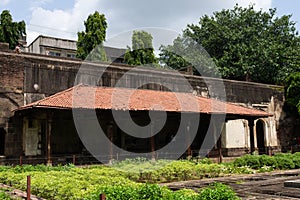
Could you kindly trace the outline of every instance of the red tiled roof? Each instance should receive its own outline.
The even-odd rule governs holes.
[[[149,90],[137,89],[119,88],[97,87],[79,85],[46,98],[30,104],[21,107],[17,110],[29,109],[34,107],[41,108],[68,109],[78,108],[87,109],[94,109],[133,110],[137,111],[152,110],[174,112],[192,112],[212,114],[215,113],[223,113],[237,115],[263,117],[271,116],[269,114],[260,110],[247,108],[229,103],[227,103],[213,99],[196,96],[190,93],[181,93]]]

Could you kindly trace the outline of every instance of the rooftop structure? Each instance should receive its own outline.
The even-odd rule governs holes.
[[[27,47],[28,51],[28,52],[47,55],[54,56],[63,57],[76,58],[77,42],[78,41],[66,39],[47,36],[40,35]],[[112,62],[120,63],[124,63],[124,55],[126,51],[126,49],[118,49],[120,48],[109,47],[105,46],[104,48],[106,52],[107,56],[108,59]]]
[[[119,110],[144,111],[150,110],[172,112],[186,112],[212,114],[222,114],[244,116],[267,117],[271,115],[266,112],[256,109],[252,109],[213,99],[193,95],[192,93],[187,93],[171,92],[150,90],[140,89],[136,90],[128,88],[95,87],[82,85],[78,85],[46,98],[19,108],[19,110],[23,110],[33,108],[71,109],[75,108],[90,109]],[[160,107],[154,107],[159,103]],[[96,98],[86,98],[94,96]],[[127,101],[129,105],[125,105]]]

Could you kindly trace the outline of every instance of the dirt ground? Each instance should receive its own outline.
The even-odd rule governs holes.
[[[225,184],[231,186],[236,193],[240,197],[244,200],[258,200],[262,199],[266,200],[293,199],[300,199],[300,188],[284,187],[284,182],[290,180],[300,180],[300,169],[295,170],[283,171],[265,173],[246,175],[241,175],[226,177],[188,181],[169,183],[163,184],[171,189],[176,190],[186,188],[197,190],[202,187],[206,186],[213,182],[220,182]]]

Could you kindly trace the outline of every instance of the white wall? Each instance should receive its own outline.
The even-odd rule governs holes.
[[[223,145],[222,143],[223,148],[243,148],[248,147],[248,142],[250,141],[246,138],[248,137],[247,130],[244,125],[244,120],[238,119],[240,120],[231,120],[227,122],[225,126],[225,130],[222,136]]]
[[[41,139],[39,133],[40,131],[41,133],[41,128],[40,124],[38,120],[30,120],[32,121],[32,125],[33,126],[29,127],[29,120],[25,118],[24,121],[24,131],[25,129],[24,135],[25,153],[26,156],[32,156],[41,155],[41,150],[39,146],[39,142]]]

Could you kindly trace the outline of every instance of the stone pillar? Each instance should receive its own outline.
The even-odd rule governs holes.
[[[190,130],[190,122],[189,120],[186,130],[186,137],[185,141],[186,139],[187,151],[187,155],[188,157],[192,156],[191,146],[189,145],[191,145]]]
[[[256,141],[254,133],[255,132],[254,129],[255,128],[254,123],[254,119],[248,119],[248,123],[250,136],[250,153],[252,153],[256,150],[255,145],[255,141]]]
[[[272,147],[271,142],[272,138],[271,133],[271,128],[269,120],[267,123],[266,121],[267,129],[267,133],[265,134],[268,134],[268,138],[267,142],[268,148],[267,146],[268,150],[268,155],[271,156],[272,156],[273,152],[272,154]]]
[[[53,117],[53,113],[51,113],[47,115],[47,128],[46,139],[47,149],[46,150],[47,154],[47,165],[52,165],[51,152],[52,151],[51,148],[51,135],[52,129]]]
[[[150,135],[151,137],[150,138],[151,152],[151,156],[152,160],[156,160],[155,155],[155,137],[153,131],[154,127],[153,126],[155,125],[151,124],[151,127],[150,132],[151,130]]]
[[[245,135],[245,150],[246,148],[245,152],[248,154],[250,151],[250,147],[249,140],[250,136],[249,131],[248,121],[247,120],[243,120],[244,131]]]
[[[113,141],[114,137],[113,139],[114,136],[113,131],[114,133],[113,128],[113,124],[111,123],[110,122],[107,126],[107,132],[109,140],[110,140],[109,145],[109,163],[111,163],[113,159]]]
[[[223,122],[221,126],[219,139],[217,141],[217,146],[219,159],[218,162],[221,163],[222,163],[223,159],[222,148],[222,136],[223,136],[226,125],[227,120],[226,122],[225,120],[225,122]],[[214,127],[214,135],[215,135],[219,134],[216,132],[218,131],[215,125]]]

